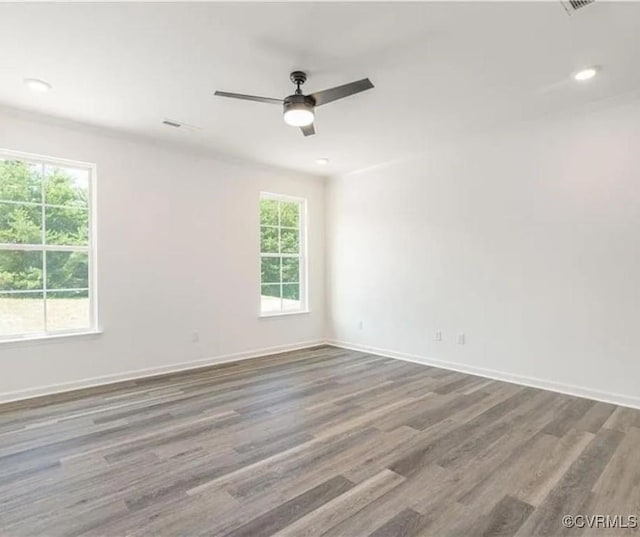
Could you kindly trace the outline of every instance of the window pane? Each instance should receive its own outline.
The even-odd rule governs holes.
[[[278,225],[278,201],[269,199],[262,199],[260,203],[260,209],[261,225]]]
[[[280,202],[280,225],[286,227],[290,227],[299,228],[299,220],[300,204],[296,202]]]
[[[261,283],[280,283],[280,267],[281,259],[278,257],[263,257],[261,265]]]
[[[88,253],[84,252],[46,252],[47,281],[47,288],[53,290],[62,289],[89,288]]]
[[[261,253],[279,253],[278,242],[278,228],[261,227]]]
[[[262,285],[262,296],[274,297],[281,298],[281,286],[278,284],[268,284],[266,285]]]
[[[12,203],[0,202],[0,243],[25,244],[42,244],[42,206],[18,203]]]
[[[298,230],[281,229],[281,253],[299,253],[299,234]]]
[[[43,287],[43,275],[42,251],[24,251],[0,250],[0,291],[31,290],[41,290]]]
[[[37,203],[42,203],[41,166],[20,161],[0,159],[0,200],[17,201]]]
[[[44,332],[44,302],[42,292],[9,294],[0,292],[0,337],[17,336]]]
[[[262,285],[261,302],[261,310],[263,313],[276,312],[281,311],[281,285]]]
[[[84,208],[88,207],[88,197],[89,171],[85,170],[70,168],[58,167],[47,165],[45,169],[45,203],[52,205],[72,206]]]
[[[299,284],[284,284],[283,287],[283,310],[297,310],[301,308],[300,295],[300,288]]]
[[[46,319],[48,331],[74,330],[86,328],[90,328],[90,311],[88,291],[73,291],[63,292],[60,291],[56,292],[47,292],[46,305],[45,304],[47,315]]]
[[[46,206],[45,211],[46,237],[47,244],[64,245],[88,245],[89,235],[89,219],[87,210],[70,207],[52,207]]]
[[[282,258],[282,281],[286,283],[299,283],[300,279],[299,270],[299,258],[288,258],[284,257],[286,258]]]

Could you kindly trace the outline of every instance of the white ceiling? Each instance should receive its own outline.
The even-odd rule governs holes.
[[[640,3],[612,3],[599,1],[569,17],[558,1],[522,3],[354,3],[36,4],[0,4],[0,104],[206,148],[279,166],[315,173],[334,174],[366,167],[428,148],[436,143],[491,128],[502,123],[556,114],[612,98],[635,99],[640,85]],[[318,109],[315,137],[304,138],[298,130],[283,124],[280,107],[213,97],[214,89],[282,98],[293,90],[287,76],[294,68],[308,71],[307,93],[369,76],[377,88]],[[580,85],[569,78],[574,69],[593,64],[603,67],[599,77]],[[42,78],[55,86],[52,92],[37,95],[22,84],[24,77]],[[175,130],[160,124],[166,117],[202,128],[195,131]],[[328,156],[330,165],[320,169],[313,160]]]

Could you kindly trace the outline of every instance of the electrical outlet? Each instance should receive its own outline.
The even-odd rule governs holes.
[[[440,331],[436,331],[434,334],[434,341],[442,341],[442,332]]]
[[[362,320],[360,320],[358,324],[358,330],[363,330],[364,326],[364,324]]]
[[[458,333],[456,338],[457,344],[462,345],[464,345],[466,341],[465,334],[463,333]]]
[[[199,333],[197,330],[193,330],[195,331],[192,331],[191,338],[192,342],[195,343],[199,342],[200,338]]]

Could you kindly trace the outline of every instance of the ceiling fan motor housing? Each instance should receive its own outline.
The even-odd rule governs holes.
[[[295,94],[289,96],[284,99],[283,109],[285,113],[289,110],[302,109],[310,110],[312,113],[315,106],[315,101],[312,97],[299,94]]]

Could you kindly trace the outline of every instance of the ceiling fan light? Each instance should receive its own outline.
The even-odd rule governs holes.
[[[299,94],[296,94],[286,97],[283,104],[284,120],[286,124],[296,127],[306,127],[312,124],[314,120],[314,107],[315,103],[312,98]]]
[[[313,123],[314,119],[314,115],[313,111],[307,108],[291,108],[286,110],[284,114],[284,120],[287,124],[292,126],[299,127],[307,126]]]

